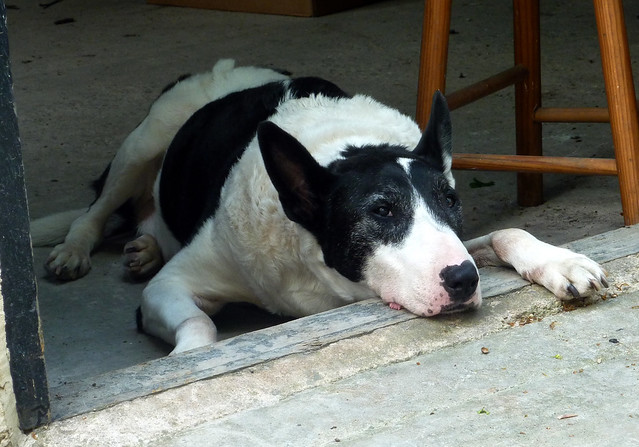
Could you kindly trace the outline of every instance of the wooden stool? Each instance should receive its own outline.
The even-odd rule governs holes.
[[[543,203],[542,173],[556,173],[606,175],[618,175],[624,220],[626,225],[639,223],[639,123],[622,4],[621,0],[593,0],[598,31],[608,108],[541,108],[540,32],[539,0],[513,0],[514,40],[514,67],[447,96],[449,107],[453,110],[515,83],[516,135],[516,155],[455,154],[453,164],[454,169],[517,171],[518,201],[522,206],[534,206]],[[436,88],[444,92],[452,0],[426,0],[425,4],[417,103],[417,122],[424,128],[430,113],[431,98]],[[564,157],[547,157],[542,155],[541,122],[610,122],[616,159],[603,159]]]

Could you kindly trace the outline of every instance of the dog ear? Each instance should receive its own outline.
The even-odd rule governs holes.
[[[441,171],[447,176],[450,172],[452,161],[452,129],[450,115],[447,103],[443,94],[438,90],[434,93],[429,121],[425,130],[417,146],[414,151],[415,154],[420,156],[443,170]]]
[[[318,163],[303,145],[292,136],[271,122],[264,122],[259,125],[257,133],[261,154],[268,174],[279,195],[280,202],[287,217],[313,233],[321,224],[319,215],[332,179],[332,174]]]

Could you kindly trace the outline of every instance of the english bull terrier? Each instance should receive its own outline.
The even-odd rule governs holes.
[[[60,279],[75,279],[89,272],[90,253],[102,237],[107,218],[126,202],[132,204],[140,236],[125,246],[125,264],[133,276],[154,275],[144,290],[139,315],[141,329],[175,346],[172,355],[216,342],[216,329],[210,317],[230,302],[250,302],[273,313],[301,317],[376,296],[394,309],[402,309],[426,317],[478,307],[481,303],[478,267],[486,265],[510,266],[529,281],[541,284],[562,300],[577,297],[608,286],[600,265],[582,255],[541,242],[521,229],[504,229],[464,243],[460,239],[462,225],[461,207],[452,173],[451,123],[446,101],[438,91],[434,96],[430,120],[423,134],[412,119],[364,95],[351,96],[332,83],[318,78],[296,78],[269,69],[235,66],[233,61],[223,59],[208,73],[188,77],[171,86],[155,101],[144,121],[128,136],[103,176],[98,197],[86,212],[70,211],[32,222],[33,245],[58,242],[47,262],[48,271]]]

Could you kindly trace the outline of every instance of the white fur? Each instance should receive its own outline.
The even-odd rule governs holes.
[[[285,102],[278,110],[278,114],[269,119],[288,132],[307,148],[320,164],[325,165],[339,157],[339,153],[347,146],[358,146],[391,143],[411,149],[415,148],[421,137],[421,132],[413,120],[394,109],[386,106],[367,96],[357,95],[350,99],[335,100],[321,96],[313,96]]]
[[[320,248],[312,236],[284,215],[275,190],[265,171],[257,142],[253,140],[229,176],[222,191],[220,206],[215,216],[208,221],[189,245],[179,252],[151,281],[143,295],[142,309],[145,329],[176,345],[173,354],[215,342],[215,327],[207,315],[228,301],[249,301],[272,312],[296,316],[312,314],[376,295],[386,302],[400,305],[419,315],[434,315],[451,302],[438,277],[443,267],[471,260],[471,256],[452,231],[437,223],[423,202],[416,208],[415,223],[404,243],[397,247],[382,246],[375,251],[366,265],[363,282],[353,283],[325,265]],[[331,99],[319,96],[286,101],[271,120],[299,140],[321,164],[326,165],[337,158],[342,149],[350,145],[386,143],[415,147],[422,134],[411,119],[365,96],[356,96],[351,99]],[[545,261],[546,245],[529,236],[520,257],[525,261],[500,257],[490,248],[492,261],[528,267],[528,254],[533,248],[541,253],[539,259]],[[599,281],[603,274],[595,262],[589,261],[587,280],[578,272],[580,293],[590,288],[581,286],[590,280]],[[519,253],[519,237],[498,246],[503,251]],[[497,238],[477,241],[477,252],[491,246]],[[477,307],[482,301],[479,288],[468,302]],[[171,244],[159,240],[167,253]],[[562,291],[555,287],[553,291],[561,296]]]

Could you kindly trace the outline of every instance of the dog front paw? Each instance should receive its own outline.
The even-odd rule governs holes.
[[[529,281],[542,285],[563,301],[585,296],[609,286],[606,278],[606,273],[600,265],[586,256],[578,254],[566,249],[551,246],[546,256],[547,261],[529,270],[522,272],[522,276]]]
[[[68,281],[75,280],[84,276],[91,270],[90,251],[63,243],[56,246],[51,252],[45,263],[45,268],[51,275],[60,280]]]

